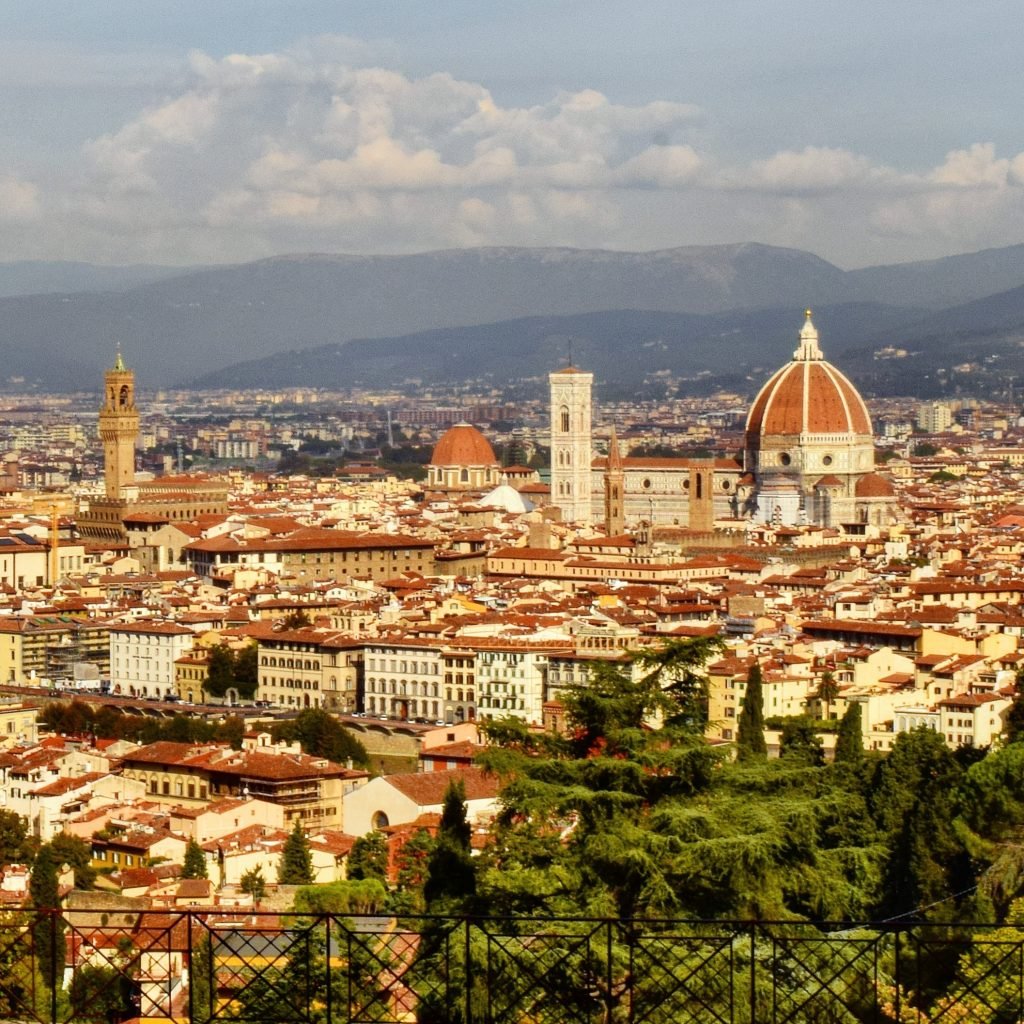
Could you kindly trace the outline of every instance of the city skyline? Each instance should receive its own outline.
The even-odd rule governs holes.
[[[796,0],[771,5],[559,4],[525,2],[490,13],[462,1],[422,10],[413,4],[224,2],[211,12],[187,2],[170,14],[122,2],[37,8],[17,0],[0,13],[3,130],[0,146],[0,260],[63,259],[184,264],[247,260],[284,252],[404,252],[477,245],[561,245],[629,250],[750,241],[807,249],[845,267],[933,257],[1016,243],[1024,236],[1024,143],[1013,103],[1012,57],[1021,32],[1009,7],[995,2],[973,7],[861,4],[836,13]]]

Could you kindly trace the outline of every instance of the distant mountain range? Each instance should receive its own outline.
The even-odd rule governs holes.
[[[288,256],[245,264],[185,270],[150,266],[111,268],[74,264],[0,264],[0,294],[22,286],[27,293],[0,297],[0,385],[58,390],[91,386],[120,348],[144,388],[187,382],[212,386],[252,386],[387,383],[397,379],[456,380],[490,375],[495,379],[540,377],[562,362],[572,338],[575,357],[610,382],[640,382],[661,370],[696,378],[701,372],[742,379],[789,356],[805,304],[814,305],[827,357],[867,372],[885,390],[874,353],[880,347],[923,347],[971,360],[974,341],[992,347],[1024,327],[1024,245],[919,263],[845,271],[807,252],[754,244],[629,253],[594,250],[497,248],[443,251],[406,256]]]
[[[572,357],[574,363],[594,372],[596,384],[607,398],[626,397],[666,374],[698,383],[704,378],[746,390],[791,356],[803,317],[800,309],[743,310],[709,315],[630,310],[616,310],[561,316],[531,317],[475,326],[439,329],[388,339],[367,339],[291,351],[235,365],[197,379],[197,388],[260,387],[273,380],[281,386],[307,386],[312,380],[330,388],[357,384],[373,388],[414,383],[437,385],[480,379],[495,384],[543,376]],[[828,354],[841,364],[844,351],[862,345],[864,337],[900,327],[920,313],[878,305],[849,304],[817,308],[814,315]]]

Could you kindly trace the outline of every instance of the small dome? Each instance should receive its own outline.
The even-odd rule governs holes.
[[[893,485],[887,478],[877,473],[869,473],[858,480],[855,486],[855,494],[857,498],[886,498],[893,497],[895,493]]]
[[[870,436],[872,432],[870,418],[865,403],[851,382],[839,371],[825,360],[818,345],[818,336],[809,315],[800,334],[800,343],[791,362],[782,367],[763,387],[751,407],[746,426],[747,445],[756,444],[756,438],[774,435],[796,436],[803,435],[851,435]]]
[[[497,460],[490,444],[480,431],[468,423],[461,422],[454,425],[442,436],[435,447],[429,465],[434,466],[491,466],[497,464]]]

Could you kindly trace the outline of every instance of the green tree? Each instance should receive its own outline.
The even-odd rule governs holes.
[[[190,994],[190,1002],[192,1009],[191,1024],[205,1024],[215,1018],[214,996],[215,992],[213,947],[209,930],[203,925],[193,924],[193,935],[191,955],[188,965]]]
[[[859,702],[849,703],[841,721],[837,737],[835,751],[835,763],[854,764],[859,762],[863,759],[862,710]]]
[[[423,914],[426,910],[426,902],[423,890],[427,880],[431,855],[435,845],[435,840],[426,829],[420,828],[402,843],[396,856],[396,888],[392,895],[391,906],[395,915]]]
[[[362,915],[377,914],[383,910],[387,902],[387,890],[379,879],[365,879],[356,881],[350,880],[301,887],[296,894],[294,907],[297,912],[304,914]]]
[[[245,731],[245,721],[242,715],[228,715],[217,725],[214,737],[218,742],[224,742],[229,744],[233,750],[241,750]]]
[[[310,846],[302,825],[301,819],[297,817],[282,850],[278,879],[281,884],[294,885],[308,885],[314,881],[314,876]]]
[[[258,645],[255,641],[251,641],[235,653],[233,672],[235,685],[241,696],[248,700],[255,696],[258,684]]]
[[[644,679],[644,685],[657,687],[661,692],[661,698],[656,705],[663,715],[665,724],[674,727],[684,727],[695,732],[702,732],[707,722],[707,681],[704,669],[711,657],[724,651],[724,642],[719,636],[663,640],[658,646],[640,649],[631,653],[632,660],[648,672]]]
[[[82,964],[75,971],[69,987],[68,998],[73,1015],[73,1020],[85,1024],[106,1024],[113,1020],[121,1020],[131,1016],[132,1004],[132,986],[129,978],[113,966]]]
[[[1024,673],[1018,672],[1016,677],[1014,698],[1004,717],[1004,735],[1006,742],[1011,743],[1017,742],[1024,738]]]
[[[206,859],[204,852],[194,838],[190,838],[186,847],[183,864],[182,877],[186,879],[193,879],[208,878],[208,873]]]
[[[740,761],[747,761],[767,758],[767,746],[764,733],[762,675],[759,663],[755,661],[748,673],[745,692],[738,720],[737,735],[737,756]]]
[[[471,829],[466,816],[465,786],[462,779],[450,781],[446,790],[439,829],[429,856],[424,891],[428,908],[432,910],[443,904],[448,905],[466,900],[474,894],[476,887],[476,877],[471,851]]]
[[[239,887],[242,892],[250,895],[257,906],[264,898],[266,894],[266,882],[263,875],[261,866],[257,865],[243,873],[240,879]]]
[[[785,720],[780,737],[780,756],[800,761],[812,766],[821,766],[824,762],[822,743],[812,719],[807,716],[794,716]]]
[[[974,878],[970,858],[958,830],[958,794],[964,771],[942,736],[930,729],[922,728],[898,735],[887,758],[879,763],[875,777],[866,781],[874,813],[887,845],[886,872],[879,905],[885,916],[915,914],[947,921],[957,913],[958,900],[949,898],[974,889]]]
[[[29,864],[35,855],[35,846],[28,834],[26,819],[16,812],[8,810],[0,810],[0,863],[10,864],[14,863]]]
[[[386,883],[388,871],[388,849],[386,837],[380,831],[373,831],[356,839],[347,860],[347,877],[352,880],[375,879]]]
[[[822,717],[827,719],[832,717],[831,711],[832,705],[838,697],[839,693],[839,687],[832,673],[827,671],[823,675],[818,690],[818,699],[822,707]]]
[[[275,740],[298,741],[303,751],[312,756],[321,757],[343,765],[351,758],[353,765],[365,769],[369,767],[369,757],[364,746],[342,726],[338,720],[327,711],[317,708],[309,708],[302,711],[293,719],[275,724],[270,731]]]
[[[90,845],[79,837],[68,833],[59,833],[49,843],[54,860],[59,864],[67,864],[74,869],[74,887],[80,890],[90,890],[95,887],[96,871],[91,862],[92,858]]]
[[[45,843],[39,850],[34,861],[29,884],[30,905],[39,912],[32,928],[34,949],[39,970],[47,986],[52,988],[61,986],[65,960],[65,946],[64,935],[66,927],[61,911],[59,893],[58,864],[49,845]]]
[[[230,648],[223,644],[219,644],[210,648],[207,666],[207,676],[204,686],[206,693],[217,698],[223,698],[229,689],[235,686],[234,671],[235,656]]]

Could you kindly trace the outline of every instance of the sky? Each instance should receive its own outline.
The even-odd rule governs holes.
[[[369,0],[4,0],[0,5],[0,261],[77,259],[97,263],[231,263],[295,252],[398,253],[482,245],[565,246],[630,250],[751,242],[806,249],[842,267],[904,262],[1024,242],[1024,131],[1018,76],[1024,20],[1011,0],[810,3],[804,0]]]

